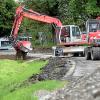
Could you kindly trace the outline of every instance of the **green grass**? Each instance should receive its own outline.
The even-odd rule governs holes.
[[[2,100],[38,100],[36,96],[34,94],[36,91],[41,90],[50,90],[48,91],[53,90],[54,90],[54,89],[62,87],[64,84],[64,82],[57,81],[53,80],[49,81],[45,81],[34,84],[30,86],[28,86],[25,88],[26,87],[22,88],[21,88],[11,93],[10,93],[3,98]]]
[[[41,68],[48,62],[46,61],[37,61],[31,62],[29,63],[20,61],[6,60],[1,60],[0,63],[0,100],[33,100],[34,98],[34,100],[37,98],[34,96],[34,92],[38,90],[44,89],[48,90],[52,90],[60,87],[64,85],[64,82],[63,82],[52,80],[45,81],[36,83],[37,84],[24,85],[21,88],[20,85],[21,84],[31,76],[33,75],[31,74],[36,74],[41,72],[40,69]]]

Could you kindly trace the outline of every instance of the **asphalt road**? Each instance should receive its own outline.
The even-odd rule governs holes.
[[[95,61],[89,60],[85,60],[85,58],[83,57],[73,57],[69,59],[76,61],[75,62],[76,64],[76,68],[73,74],[74,77],[82,76],[87,75],[93,73],[96,69],[100,67],[100,60]]]

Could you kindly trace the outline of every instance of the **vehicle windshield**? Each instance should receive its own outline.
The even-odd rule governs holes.
[[[75,36],[80,36],[80,31],[78,27],[72,27],[72,35]]]
[[[87,24],[88,30],[90,32],[97,32],[95,31],[100,30],[100,21],[98,20],[89,20]]]

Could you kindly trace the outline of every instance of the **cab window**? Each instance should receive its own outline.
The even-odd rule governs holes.
[[[80,36],[80,31],[78,27],[72,27],[72,35],[75,36]]]

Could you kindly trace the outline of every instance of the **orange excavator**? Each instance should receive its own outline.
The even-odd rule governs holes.
[[[16,57],[19,58],[25,59],[28,52],[32,50],[31,41],[30,43],[29,39],[19,40],[18,37],[19,36],[18,33],[20,26],[23,20],[24,17],[25,19],[25,17],[30,19],[46,23],[53,24],[54,24],[60,27],[61,25],[62,27],[62,24],[59,19],[47,16],[48,15],[43,15],[36,12],[30,9],[31,10],[29,10],[25,8],[23,7],[25,6],[19,6],[16,10],[15,20],[14,21],[10,37],[10,39],[12,42],[14,49],[15,47],[16,53]]]
[[[55,25],[56,26],[55,31],[56,36],[57,46],[53,47],[54,53],[55,56],[59,56],[65,53],[70,53],[76,55],[81,55],[83,56],[85,54],[86,59],[90,59],[91,58],[93,60],[100,59],[100,26],[100,17],[99,17],[96,19],[89,19],[86,23],[86,28],[87,32],[86,39],[82,39],[81,31],[77,25],[62,25],[61,21],[59,19],[45,15],[41,14],[30,9],[30,10],[25,8],[24,6],[19,6],[16,10],[16,14],[12,29],[10,37],[10,39],[12,42],[14,49],[15,47],[16,52],[16,56],[17,58],[21,58],[25,59],[28,52],[32,50],[32,46],[30,40],[29,42],[29,37],[25,40],[26,39],[22,40],[23,39],[19,40],[18,38],[19,34],[18,35],[19,28],[24,18],[26,17],[26,18],[41,22]]]
[[[81,36],[81,32],[78,26],[74,25],[62,25],[61,21],[59,19],[45,15],[41,14],[30,9],[30,10],[25,8],[24,6],[19,6],[16,10],[15,20],[14,21],[10,37],[10,39],[12,42],[14,49],[15,47],[16,53],[16,57],[19,58],[25,59],[28,52],[32,50],[31,42],[28,40],[30,39],[18,40],[18,35],[19,37],[18,33],[20,26],[23,20],[23,18],[25,18],[26,16],[26,18],[41,22],[55,25],[57,27],[55,28],[56,40],[58,45],[54,50],[54,52],[55,56],[60,55],[62,51],[65,52],[78,53],[76,52],[81,53],[85,52],[84,51],[84,47],[80,47],[80,45],[84,44],[84,41],[82,41]],[[66,49],[61,50],[63,49],[58,49],[60,45],[61,48],[63,47],[61,46],[64,46],[71,47],[71,48],[67,48],[67,52]],[[73,46],[75,48],[72,48]]]

